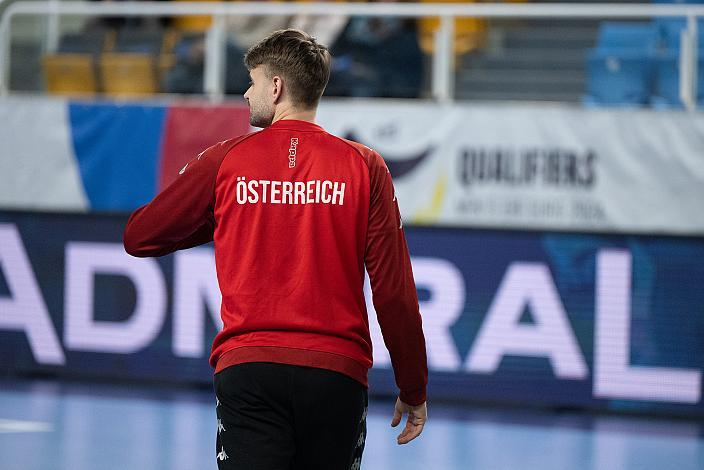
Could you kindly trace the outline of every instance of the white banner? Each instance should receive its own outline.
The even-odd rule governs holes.
[[[376,150],[385,158],[393,176],[403,215],[408,223],[463,226],[702,234],[704,225],[704,114],[669,111],[622,109],[583,109],[565,105],[440,105],[436,104],[368,101],[324,102],[319,112],[319,123],[330,132],[361,142]]]

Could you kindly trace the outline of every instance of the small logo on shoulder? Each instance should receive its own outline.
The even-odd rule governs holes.
[[[291,138],[290,142],[290,146],[288,154],[288,167],[293,169],[296,165],[296,160],[297,146],[299,142],[299,138]]]

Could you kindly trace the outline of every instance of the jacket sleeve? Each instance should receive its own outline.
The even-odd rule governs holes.
[[[417,405],[426,401],[427,369],[427,362],[424,337],[416,290],[407,246],[391,176],[382,158],[374,152],[369,160],[370,178],[370,207],[365,259],[365,263],[371,282],[373,302],[386,347],[389,351],[401,400],[410,405]]]
[[[138,257],[162,256],[178,250],[197,246],[212,241],[215,224],[213,212],[215,183],[220,164],[226,153],[221,144],[217,144],[190,161],[181,171],[178,177],[149,203],[136,210],[129,218],[123,236],[124,247],[128,254]]]

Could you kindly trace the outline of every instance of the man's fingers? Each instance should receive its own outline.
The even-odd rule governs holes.
[[[399,410],[397,406],[394,411],[394,414],[391,423],[391,427],[395,427],[400,423],[402,416],[401,410]]]
[[[413,409],[409,410],[408,418],[404,429],[397,437],[397,443],[400,445],[408,443],[420,435],[423,429],[426,419],[426,414],[424,413],[425,407],[420,410]]]
[[[391,423],[391,427],[396,427],[400,422],[404,411],[407,411],[406,406],[397,398],[394,409],[394,414]]]
[[[420,435],[427,419],[427,409],[425,403],[417,406],[410,406],[406,404],[399,399],[397,399],[395,407],[394,414],[391,424],[394,427],[399,424],[404,413],[408,413],[407,421],[403,430],[397,437],[397,443],[400,445],[408,443]]]
[[[414,424],[409,421],[406,425],[403,431],[397,438],[397,444],[401,445],[405,444],[411,441],[420,435],[423,429],[424,424]]]
[[[397,441],[399,441],[399,442],[403,439],[405,439],[407,435],[411,432],[412,428],[412,424],[407,422],[406,425],[402,431],[397,437]]]

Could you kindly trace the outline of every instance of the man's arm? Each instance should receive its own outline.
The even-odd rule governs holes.
[[[373,153],[369,163],[371,185],[369,222],[365,260],[371,283],[373,301],[386,347],[389,351],[396,380],[400,393],[392,426],[397,424],[403,412],[409,412],[407,427],[399,437],[399,443],[405,443],[419,435],[426,418],[425,408],[427,377],[427,362],[424,337],[416,290],[407,246],[390,173],[379,154]]]
[[[162,256],[178,250],[193,247],[212,241],[215,223],[213,214],[215,182],[220,164],[226,153],[226,148],[222,142],[210,148],[188,163],[181,171],[177,179],[148,204],[137,209],[130,217],[124,232],[123,240],[126,252],[136,257]]]

